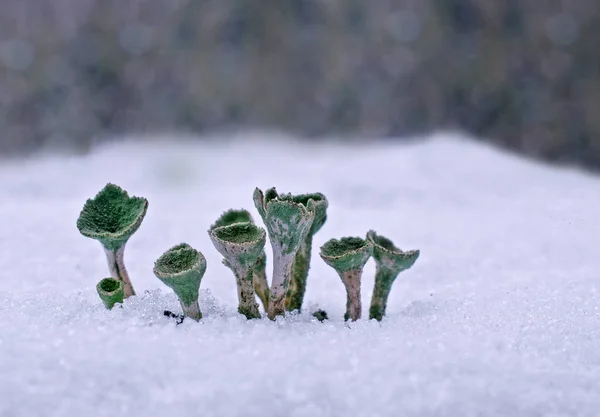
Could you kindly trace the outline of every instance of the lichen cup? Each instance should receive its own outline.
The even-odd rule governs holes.
[[[185,243],[173,247],[167,251],[156,260],[153,271],[156,277],[167,286],[173,290],[179,299],[184,315],[198,321],[203,317],[199,307],[198,301],[200,284],[206,270],[206,260],[203,254]]]
[[[216,249],[223,255],[225,264],[234,272],[238,293],[238,312],[244,315],[247,319],[260,318],[260,314],[256,303],[253,282],[253,267],[262,253],[266,242],[266,235],[265,230],[249,222],[244,222],[209,229],[209,235]]]
[[[332,239],[326,242],[321,248],[320,256],[328,265],[335,269],[342,281],[346,289],[347,297],[345,319],[355,321],[361,318],[362,307],[361,298],[361,280],[364,266],[372,254],[372,245],[367,241],[358,237],[344,237],[340,239]]]
[[[326,221],[327,217],[328,199],[321,193],[312,193],[310,194],[292,195],[293,201],[307,206],[309,200],[314,201],[315,215],[309,232],[297,251],[292,267],[292,273],[288,289],[286,295],[286,311],[301,310],[305,294],[312,253],[312,244],[314,235],[320,230]]]
[[[386,313],[387,302],[394,282],[400,273],[412,267],[420,255],[420,250],[403,251],[395,246],[391,240],[371,230],[367,234],[367,239],[373,247],[373,257],[376,263],[376,272],[373,292],[369,310],[369,318],[381,321]]]
[[[266,255],[263,248],[256,262],[251,268],[253,275],[252,281],[255,292],[262,304],[265,311],[266,312],[268,308],[269,292],[270,293],[266,275]],[[223,226],[227,226],[238,223],[250,223],[255,224],[250,212],[244,209],[231,209],[224,212],[214,224],[209,228],[212,229]]]
[[[107,309],[112,309],[116,303],[123,303],[124,299],[124,286],[123,281],[111,277],[102,279],[97,285],[96,289],[99,296],[103,303]]]
[[[124,253],[126,245],[131,237],[139,228],[146,214],[149,201],[141,197],[129,197],[128,193],[116,185],[109,183],[92,199],[87,200],[77,220],[77,228],[83,236],[97,240],[101,243],[104,249],[111,277],[122,281],[124,285],[124,298],[136,295],[124,262]]]

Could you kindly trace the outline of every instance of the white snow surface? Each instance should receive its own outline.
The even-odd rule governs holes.
[[[259,134],[192,142],[160,141],[142,144],[134,141],[103,146],[88,156],[42,156],[23,161],[0,161],[0,416],[86,417],[101,416],[280,416],[284,417],[353,416],[598,416],[600,412],[600,179],[575,169],[551,167],[529,161],[456,136],[437,135],[420,142],[403,143],[375,141],[361,144],[307,144],[285,137],[263,139]],[[273,322],[266,319],[247,321],[237,314],[236,283],[207,236],[207,229],[226,208],[248,208],[262,226],[251,199],[255,186],[296,193],[321,191],[330,199],[329,220],[315,238],[304,313]],[[387,316],[382,323],[366,320],[374,278],[374,262],[370,259],[363,276],[363,320],[344,324],[345,293],[339,276],[318,257],[318,249],[329,237],[364,236],[371,227],[404,249],[421,249],[416,266],[398,276],[390,297]],[[100,244],[80,235],[75,224],[83,203],[110,181],[151,201],[146,219],[127,247],[125,258],[137,295],[111,311],[105,310],[95,292],[95,284],[109,273]],[[188,319],[179,325],[162,314],[164,309],[181,312],[175,295],[152,275],[153,263],[165,250],[183,241],[204,252],[209,265],[201,286],[201,308],[205,317],[199,324]],[[308,314],[319,306],[327,311],[331,320],[321,324]]]

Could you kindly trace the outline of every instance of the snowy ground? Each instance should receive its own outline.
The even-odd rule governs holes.
[[[549,168],[477,144],[450,137],[436,137],[422,143],[367,146],[303,145],[288,140],[274,144],[249,140],[171,145],[125,144],[103,148],[88,157],[44,157],[25,162],[1,161],[0,181],[0,417],[35,416],[175,416],[310,416],[598,416],[600,405],[600,179],[572,170]],[[330,200],[329,220],[314,241],[317,248],[328,238],[364,234],[372,227],[406,249],[421,248],[421,259],[395,283],[385,322],[343,323],[345,294],[338,276],[314,252],[306,303],[326,309],[333,320],[321,324],[306,314],[275,323],[265,320],[247,322],[236,315],[235,281],[208,239],[206,230],[224,209],[244,207],[253,210],[252,193],[255,186],[293,192],[322,191]],[[127,248],[126,261],[138,295],[121,308],[106,312],[95,293],[95,283],[108,274],[100,244],[81,236],[74,225],[82,205],[109,181],[150,200],[149,214]],[[209,261],[200,304],[206,317],[201,323],[185,322],[179,326],[162,314],[165,308],[179,311],[177,300],[152,274],[153,261],[168,247],[184,241],[202,251]],[[364,273],[363,302],[366,315],[373,282],[374,266],[371,260]]]

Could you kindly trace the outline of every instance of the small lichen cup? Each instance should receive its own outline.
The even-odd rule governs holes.
[[[420,250],[403,251],[395,246],[391,240],[371,230],[367,234],[367,239],[373,247],[373,257],[376,263],[376,272],[373,292],[369,310],[369,319],[382,320],[386,313],[387,302],[394,282],[400,273],[412,267],[420,255]]]
[[[173,290],[179,299],[184,315],[198,321],[203,317],[198,303],[200,284],[206,270],[206,260],[203,254],[185,243],[173,247],[167,251],[156,260],[153,271],[156,277],[167,286]]]
[[[314,235],[320,230],[326,221],[327,215],[328,202],[325,196],[321,193],[311,193],[292,196],[293,201],[307,206],[309,200],[314,201],[315,215],[309,232],[301,244],[295,256],[292,266],[292,273],[288,289],[286,295],[286,311],[301,310],[305,294],[312,253],[312,244]]]
[[[238,293],[238,312],[248,319],[261,318],[256,301],[253,283],[253,273],[252,269],[263,251],[266,240],[265,230],[249,222],[243,223],[236,223],[226,226],[211,228],[208,233],[215,247],[224,257],[224,262],[235,274]]]
[[[340,239],[332,239],[326,242],[321,248],[320,256],[328,265],[335,269],[342,281],[346,289],[347,297],[345,319],[355,321],[361,318],[362,309],[361,296],[361,279],[364,266],[368,260],[372,253],[372,245],[367,241],[358,237],[344,237]]]
[[[275,188],[268,189],[264,194],[260,189],[256,188],[253,197],[255,205],[266,227],[273,252],[273,270],[269,300],[268,317],[273,320],[277,317],[285,314],[285,305],[286,295],[292,273],[292,265],[299,248],[309,232],[315,216],[315,207],[314,202],[311,198],[305,203],[295,201],[290,194],[279,195]]]
[[[105,278],[98,282],[96,289],[99,296],[102,301],[107,309],[112,309],[116,303],[120,303],[122,304],[124,300],[124,286],[123,281],[111,277],[109,278]]]
[[[252,280],[255,292],[262,304],[265,311],[266,312],[268,308],[268,303],[270,290],[268,284],[266,274],[266,255],[263,248],[256,262],[252,267],[253,278]],[[238,223],[250,223],[254,224],[253,216],[246,209],[231,209],[224,212],[214,224],[209,229],[213,229],[218,227],[227,226]]]
[[[78,229],[83,236],[97,240],[102,244],[105,252],[110,273],[113,278],[123,281],[124,287],[124,298],[136,295],[124,262],[124,253],[126,245],[131,237],[139,228],[146,214],[149,201],[141,197],[129,197],[128,193],[116,185],[109,183],[92,199],[87,200],[81,212],[77,222]]]

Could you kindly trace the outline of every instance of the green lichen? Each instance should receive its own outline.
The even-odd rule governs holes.
[[[107,309],[112,309],[116,303],[123,303],[124,297],[124,286],[122,281],[112,278],[105,278],[98,283],[96,287],[97,293]]]
[[[376,274],[375,282],[369,312],[369,319],[374,319],[378,321],[382,320],[386,313],[387,303],[392,287],[392,285],[397,275],[390,270],[378,268]]]
[[[420,254],[420,250],[403,251],[395,246],[391,240],[378,234],[372,230],[367,233],[367,240],[373,245],[373,256],[377,263],[380,267],[390,269],[399,273],[407,269],[411,268],[418,258]]]
[[[331,239],[322,246],[320,255],[324,261],[339,272],[343,272],[351,270],[362,269],[372,253],[372,245],[367,241],[358,237],[344,237],[338,240],[336,239]]]
[[[224,226],[228,226],[232,224],[239,223],[245,223],[243,222],[254,223],[251,215],[247,210],[241,209],[238,210],[234,209],[230,209],[222,214],[219,218],[210,228],[211,229]]]
[[[311,229],[315,214],[315,202],[309,198],[306,203],[296,202],[290,194],[279,195],[274,188],[268,189],[264,195],[258,187],[253,194],[254,203],[266,226],[273,251],[273,274],[269,304],[268,315],[272,319],[285,313],[285,301],[291,274],[293,260],[300,246],[305,240]]]
[[[300,247],[297,252],[292,265],[292,272],[288,290],[286,294],[286,310],[288,311],[301,310],[306,289],[306,285],[310,264],[312,248],[312,235],[309,235]]]
[[[236,270],[236,265],[244,266],[244,268],[253,266],[263,251],[266,239],[266,233],[263,229],[251,223],[235,223],[228,226],[224,226],[209,230],[209,235],[215,247]]]
[[[253,319],[257,319],[261,317],[259,312],[258,305],[256,302],[252,279],[252,272],[249,268],[245,277],[241,276],[236,277],[237,281],[239,302],[238,307],[238,313],[244,315],[248,320]]]
[[[280,200],[272,200],[266,207],[266,214],[265,223],[267,227],[272,244],[277,245],[281,250],[281,255],[288,255],[296,253],[301,243],[306,237],[309,232],[314,216],[313,206],[309,203],[307,207],[290,201]]]
[[[148,206],[148,202],[145,198],[137,197],[129,197],[128,193],[116,185],[109,183],[92,199],[87,200],[81,212],[77,222],[78,229],[82,235],[98,240],[109,250],[116,250],[125,244],[130,237],[137,231],[145,216]]]
[[[259,257],[252,269],[253,275],[253,284],[256,292],[266,311],[268,304],[268,294],[269,290],[266,278],[266,255],[263,248]],[[244,209],[230,209],[222,214],[216,222],[211,226],[211,230],[219,227],[228,226],[237,223],[255,223],[250,213]],[[262,194],[260,198],[262,202]]]
[[[321,193],[312,193],[306,194],[295,195],[291,197],[291,200],[304,206],[308,206],[310,200],[312,199],[315,210],[315,214],[313,222],[311,226],[310,234],[313,235],[317,233],[322,227],[326,221],[327,217],[326,213],[328,206],[328,201],[325,196]]]
[[[106,278],[101,281],[100,281],[99,285],[101,290],[107,293],[111,293],[115,291],[121,287],[122,286],[122,282],[113,278]]]
[[[236,223],[226,226],[218,227],[213,229],[214,235],[219,239],[226,242],[242,244],[255,242],[264,237],[264,230],[251,223],[247,222],[245,223]]]
[[[197,301],[198,297],[200,284],[206,270],[206,261],[202,253],[196,250],[185,242],[170,249],[166,252],[155,262],[154,269],[154,273],[163,283],[174,291],[182,303],[188,306]]]
[[[256,266],[263,251],[266,240],[266,233],[263,229],[249,222],[237,223],[219,227],[209,230],[209,235],[215,247],[224,257],[223,263],[235,273],[238,292],[238,311],[249,319],[260,317],[254,291],[253,282],[254,274],[252,268]]]
[[[266,275],[266,255],[263,248],[263,251],[255,264],[252,268],[253,276],[253,286],[256,294],[259,298],[262,304],[265,311],[267,311],[269,302],[270,291],[267,280]]]
[[[367,233],[367,239],[373,247],[373,256],[376,262],[376,271],[374,287],[369,313],[369,318],[381,321],[386,313],[387,302],[394,282],[400,273],[412,267],[420,255],[420,251],[414,250],[404,252],[395,246],[391,240],[383,236],[378,235],[372,230]]]
[[[288,290],[286,296],[286,311],[301,310],[306,289],[307,280],[309,271],[312,251],[312,243],[313,237],[322,227],[326,221],[327,217],[326,213],[328,206],[328,202],[325,196],[321,193],[313,193],[292,196],[292,201],[307,206],[312,199],[315,210],[315,216],[310,231],[298,250],[295,256]]]

